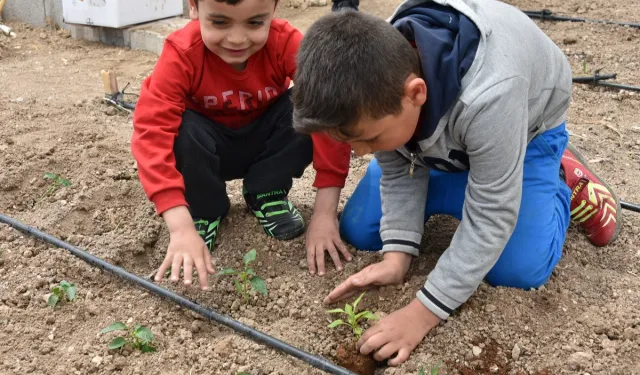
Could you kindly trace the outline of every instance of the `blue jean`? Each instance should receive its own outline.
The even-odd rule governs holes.
[[[559,175],[561,157],[568,143],[568,133],[564,124],[536,136],[527,147],[524,164],[522,200],[516,227],[498,261],[486,276],[487,282],[492,285],[527,289],[539,287],[548,281],[554,268],[560,259],[570,220],[570,199],[571,191]],[[366,173],[347,203],[340,220],[340,232],[344,240],[358,249],[377,251],[382,248],[379,230],[381,215],[380,181],[381,171],[375,158],[369,165]],[[461,220],[466,186],[469,172],[451,173],[431,170],[425,214],[425,223],[433,214],[448,214]]]

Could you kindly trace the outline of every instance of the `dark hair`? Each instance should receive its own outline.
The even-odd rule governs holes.
[[[243,1],[244,0],[217,0],[215,1],[223,3],[221,2],[227,3],[227,4],[232,6],[237,4]],[[199,0],[194,0],[197,9]],[[279,0],[276,0],[276,4],[278,1]]]
[[[241,2],[243,0],[215,0],[218,2],[223,2],[229,4],[227,5],[232,5],[232,6],[237,4]],[[198,7],[198,4],[199,0],[194,0],[196,7]]]
[[[294,109],[293,121],[296,131],[306,134],[325,131],[336,131],[346,137],[356,136],[350,128],[363,116],[377,119],[400,112],[405,81],[411,73],[420,74],[420,61],[417,53],[401,33],[385,20],[365,13],[349,10],[343,10],[325,15],[312,24],[303,38],[297,57],[297,66],[292,95]]]

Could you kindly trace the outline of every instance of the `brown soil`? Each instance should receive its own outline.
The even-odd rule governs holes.
[[[131,117],[103,104],[100,69],[116,69],[122,87],[129,81],[134,93],[157,61],[156,55],[68,39],[66,33],[11,23],[19,38],[0,41],[0,211],[50,233],[143,277],[158,267],[166,251],[169,235],[142,192],[130,151]],[[0,226],[0,343],[0,374],[236,374],[243,370],[253,375],[320,374],[317,370],[190,313],[72,257],[67,252],[48,246],[5,226]],[[449,320],[432,331],[403,366],[376,369],[377,374],[415,374],[443,361],[440,374],[640,374],[640,215],[625,211],[624,226],[619,239],[609,247],[595,249],[574,226],[568,235],[563,258],[546,287],[531,291],[483,286]],[[240,267],[243,253],[252,248],[259,250],[254,270],[267,281],[268,297],[252,295],[249,305],[242,304],[229,278],[213,279],[209,293],[163,282],[167,288],[305,350],[335,361],[337,344],[344,340],[344,332],[326,329],[330,318],[321,302],[328,292],[347,276],[378,260],[377,254],[353,251],[355,258],[342,273],[331,268],[326,277],[311,277],[307,273],[303,238],[281,243],[266,237],[242,202],[240,181],[227,185],[233,208],[221,229],[220,242],[215,254],[217,268]],[[625,201],[640,202],[640,94],[575,84],[568,122],[573,141]],[[576,76],[602,68],[602,73],[618,73],[617,82],[640,86],[640,33],[633,29],[593,24],[544,22],[539,25],[566,53]],[[361,304],[378,315],[388,314],[410,302],[452,237],[457,221],[446,217],[436,217],[429,221],[421,257],[413,262],[404,284],[368,292]],[[543,2],[517,1],[522,9],[546,8],[572,15],[574,5],[586,9],[580,16],[640,21],[640,4],[635,0],[583,2],[551,0]],[[148,326],[157,336],[158,353],[150,354],[111,351],[106,348],[114,334],[98,335],[100,330],[116,320]],[[290,197],[308,221],[312,211],[314,194],[310,188],[314,175],[311,167],[293,189]],[[78,286],[78,299],[51,310],[42,298],[61,280],[69,280]],[[279,12],[302,30],[331,6],[296,9],[283,7]],[[341,206],[352,192],[371,158],[354,158]],[[369,0],[362,3],[362,10],[388,17],[398,0]],[[42,176],[49,171],[71,180],[72,186],[60,188],[39,202],[48,185]],[[473,346],[483,350],[475,357]]]
[[[337,364],[359,375],[374,375],[377,364],[371,355],[366,356],[358,352],[355,347],[354,343],[349,343],[345,345],[339,344],[336,350],[336,354]]]

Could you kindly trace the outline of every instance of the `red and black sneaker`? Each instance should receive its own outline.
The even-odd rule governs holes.
[[[596,246],[604,246],[614,241],[617,237],[622,226],[621,208],[620,201],[612,188],[596,175],[576,149],[569,145],[562,156],[561,164],[566,182],[572,192],[570,205],[572,221],[579,224],[592,244]]]

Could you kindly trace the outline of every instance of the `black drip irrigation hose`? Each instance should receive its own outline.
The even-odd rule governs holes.
[[[625,209],[635,212],[640,213],[640,205],[636,204],[629,203],[627,202],[621,201],[621,206],[624,210]]]
[[[613,79],[617,78],[617,74],[612,74],[600,75],[598,70],[596,70],[593,76],[581,76],[573,77],[572,82],[577,83],[588,84],[594,86],[600,86],[612,88],[621,89],[632,91],[636,91],[640,92],[640,86],[635,86],[606,82],[606,80]]]
[[[640,23],[617,22],[617,21],[604,20],[584,18],[562,16],[558,16],[554,15],[552,11],[548,9],[544,9],[539,11],[523,11],[527,16],[545,21],[547,20],[554,21],[580,22],[591,23],[611,24],[612,25],[625,26],[635,28],[640,28]]]
[[[197,304],[183,297],[142,278],[130,273],[70,244],[0,213],[0,222],[22,231],[43,241],[69,251],[73,255],[92,265],[115,275],[145,289],[158,296],[162,297],[199,314],[208,319],[224,325],[247,336],[253,340],[268,346],[299,359],[316,368],[335,375],[357,375],[352,372],[336,365],[321,357],[313,355],[288,344],[280,340],[245,325],[231,318]]]

